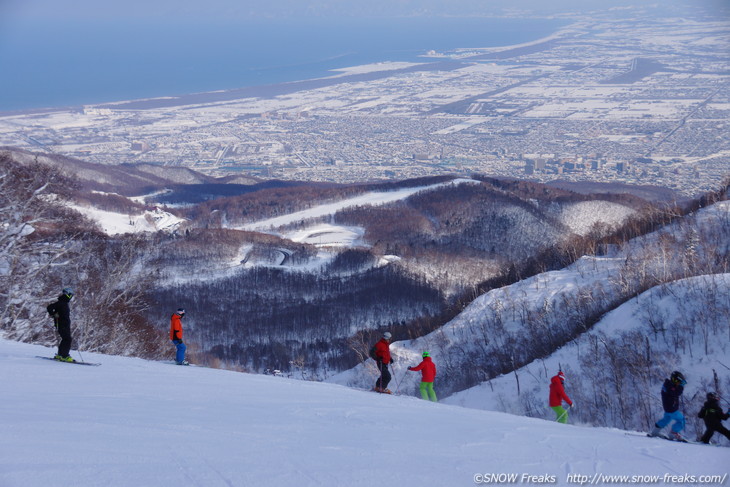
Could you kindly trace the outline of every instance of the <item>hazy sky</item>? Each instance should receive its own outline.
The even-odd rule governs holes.
[[[547,16],[578,12],[583,13],[612,10],[611,16],[632,16],[637,10],[623,10],[625,6],[644,7],[648,15],[694,16],[699,13],[705,18],[727,21],[730,26],[730,0],[109,0],[0,0],[0,36],[4,25],[24,26],[37,21],[100,21],[118,23],[127,20],[142,20],[157,22],[201,22],[209,24],[240,21],[245,19],[276,18],[297,19],[307,17],[330,18],[355,17],[401,17],[420,16],[433,17],[450,16],[461,17],[517,15],[532,16]]]
[[[456,16],[493,15],[500,14],[505,10],[527,10],[544,15],[569,11],[581,11],[633,5],[672,5],[680,3],[719,10],[730,5],[730,0],[405,0],[130,0],[116,1],[94,0],[0,0],[0,16],[3,20],[40,18],[107,19],[138,18],[171,19],[235,19],[256,17],[337,16],[406,16],[417,15],[438,16],[445,15]]]

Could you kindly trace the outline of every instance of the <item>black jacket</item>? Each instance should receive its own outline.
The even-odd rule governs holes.
[[[703,419],[708,426],[713,425],[720,425],[721,421],[730,418],[730,414],[723,412],[718,400],[707,400],[704,404],[698,416]]]
[[[69,303],[70,299],[65,294],[61,294],[57,301],[48,306],[48,312],[53,315],[56,320],[56,325],[63,327],[67,327],[70,326],[70,312]]]
[[[679,398],[683,392],[683,385],[676,384],[669,379],[666,379],[661,390],[661,394],[664,411],[668,413],[676,412],[679,408]]]

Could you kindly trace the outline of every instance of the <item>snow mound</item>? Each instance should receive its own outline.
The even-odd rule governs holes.
[[[365,232],[362,227],[336,225],[323,223],[321,224],[313,225],[301,230],[293,231],[285,234],[284,237],[295,242],[306,243],[314,245],[318,247],[350,247],[358,245],[362,245],[362,238]]]

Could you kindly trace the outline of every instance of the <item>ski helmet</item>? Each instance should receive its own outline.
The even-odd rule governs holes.
[[[430,353],[427,351],[423,351],[422,356],[423,358],[430,357]]]
[[[178,308],[176,312],[178,315],[183,316],[185,313],[185,309],[183,308]]]
[[[671,381],[672,381],[679,384],[684,385],[686,384],[686,380],[682,373],[678,371],[673,371],[670,377]]]
[[[71,299],[74,295],[72,288],[68,287],[64,287],[66,288],[63,288],[62,293],[63,294],[69,299]]]
[[[383,335],[383,338],[387,339],[385,340],[390,340],[392,336],[393,335],[389,332],[385,332]]]
[[[712,400],[716,401],[719,400],[719,395],[715,392],[708,392],[706,398],[707,396],[707,400]]]

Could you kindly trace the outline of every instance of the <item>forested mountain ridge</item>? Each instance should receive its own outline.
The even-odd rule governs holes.
[[[221,360],[230,366],[256,371],[277,369],[319,379],[355,365],[369,336],[387,328],[400,337],[420,337],[441,327],[484,291],[551,269],[559,269],[587,253],[594,253],[678,217],[682,209],[656,206],[632,196],[580,194],[527,182],[498,180],[475,175],[472,179],[438,178],[357,185],[301,185],[258,188],[231,196],[171,208],[158,202],[161,186],[149,199],[139,195],[132,199],[92,190],[71,180],[61,199],[40,177],[29,189],[44,202],[66,208],[68,200],[88,209],[102,200],[108,212],[117,207],[120,216],[157,211],[174,213],[181,221],[168,231],[104,234],[90,220],[81,225],[86,231],[73,230],[63,219],[54,223],[55,233],[30,232],[27,239],[46,251],[31,255],[14,254],[27,265],[41,266],[47,271],[20,284],[20,288],[4,298],[2,330],[10,338],[49,343],[56,341],[43,316],[43,305],[61,284],[78,288],[75,316],[78,347],[112,353],[158,355],[170,352],[165,336],[171,311],[180,306],[187,308],[186,335],[199,361]],[[31,167],[48,167],[34,159],[21,162],[5,155],[2,168],[7,175]],[[256,223],[283,216],[285,223],[258,228]],[[36,174],[62,174],[55,166]],[[68,258],[48,255],[49,245]],[[98,323],[115,323],[112,334]],[[174,194],[186,195],[185,186],[177,185]]]
[[[226,200],[205,202],[217,220],[191,218],[190,237],[197,235],[201,227],[221,226],[221,231],[244,228],[267,232],[272,238],[265,244],[250,242],[238,247],[241,271],[227,274],[216,282],[190,280],[181,275],[178,281],[159,289],[153,300],[171,305],[190,297],[204,309],[214,307],[222,312],[212,315],[208,312],[204,323],[197,324],[194,333],[221,359],[240,363],[243,356],[247,367],[291,370],[291,363],[321,378],[359,359],[350,346],[372,332],[387,327],[415,337],[440,325],[466,294],[476,295],[479,284],[512,271],[515,279],[526,262],[579,237],[564,214],[586,205],[600,204],[603,211],[585,215],[580,221],[594,219],[588,227],[600,237],[610,234],[616,225],[650,206],[646,202],[625,204],[578,195],[545,188],[541,198],[521,199],[524,188],[505,190],[495,181],[475,179],[446,181],[442,179],[412,182],[374,192],[371,186],[347,188],[344,199],[334,200],[331,189],[304,205],[285,202],[290,213],[301,207],[296,218],[273,218],[256,228],[256,221],[242,219],[235,202]],[[333,241],[330,237],[346,230],[356,236],[347,243]],[[252,205],[255,194],[231,198]],[[236,246],[229,248],[228,258],[235,257]],[[265,194],[267,208],[274,199]],[[279,215],[275,205],[268,215]],[[530,187],[530,197],[539,192]]]
[[[416,339],[397,341],[390,347],[397,360],[393,369],[401,390],[416,390],[417,374],[406,374],[405,368],[418,362],[421,350],[428,350],[438,366],[438,390],[450,403],[477,408],[504,411],[516,414],[550,418],[547,401],[549,379],[561,368],[569,379],[566,385],[570,397],[580,406],[570,414],[577,422],[628,429],[649,429],[661,414],[660,384],[674,370],[681,370],[689,380],[681,409],[688,415],[688,438],[704,433],[704,424],[695,417],[708,391],[727,391],[730,386],[730,272],[730,206],[725,189],[719,200],[657,229],[611,248],[609,254],[584,256],[565,268],[542,273],[481,294],[447,324]],[[371,360],[330,379],[335,382],[363,388],[374,380]]]

